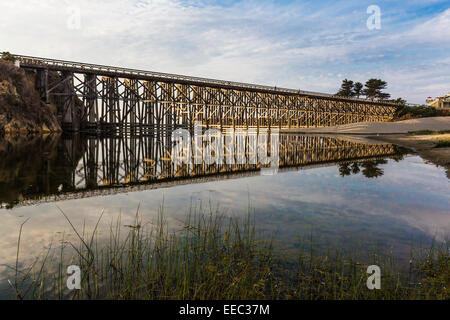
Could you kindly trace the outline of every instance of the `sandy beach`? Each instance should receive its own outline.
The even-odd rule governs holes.
[[[313,128],[286,129],[280,131],[282,132],[301,133],[314,133],[349,134],[371,135],[384,134],[405,134],[412,131],[429,130],[450,130],[450,117],[432,117],[428,118],[413,119],[394,122],[364,122],[337,126]]]

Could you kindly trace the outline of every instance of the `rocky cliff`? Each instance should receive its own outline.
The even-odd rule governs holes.
[[[39,94],[35,88],[35,75],[17,67],[11,62],[5,61],[0,61],[0,132],[14,134],[60,132],[61,128],[56,116],[56,106],[53,104],[48,105],[41,101]]]

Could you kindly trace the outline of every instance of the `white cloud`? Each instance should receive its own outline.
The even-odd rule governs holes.
[[[426,43],[430,43],[438,45],[450,44],[450,9],[448,9],[439,15],[415,27],[404,35],[409,41],[422,44]]]
[[[381,32],[371,32],[365,28],[366,11],[348,4],[334,4],[316,9],[313,5],[294,3],[283,5],[262,2],[244,1],[227,6],[214,5],[209,2],[166,0],[140,1],[129,0],[31,1],[19,0],[0,3],[0,41],[3,49],[18,53],[140,68],[158,71],[177,73],[329,92],[335,92],[343,77],[364,81],[370,77],[382,76],[388,80],[392,96],[403,96],[414,102],[422,102],[426,96],[443,94],[450,81],[441,68],[433,68],[436,61],[443,60],[446,68],[448,56],[442,58],[442,50],[449,47],[450,31],[450,9],[425,21],[416,22],[410,21],[405,22],[409,27],[405,29],[391,23],[388,16]],[[81,28],[73,30],[66,28],[71,6],[79,6],[81,14]],[[426,53],[418,64],[420,50]],[[441,50],[435,53],[429,51],[435,46]]]

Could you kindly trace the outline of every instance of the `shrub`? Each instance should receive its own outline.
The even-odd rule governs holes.
[[[431,117],[442,116],[450,116],[450,111],[437,109],[433,107],[427,106],[419,106],[415,107],[407,106],[399,106],[396,111],[394,115],[394,120],[405,120],[415,118]]]
[[[7,52],[3,52],[1,59],[1,60],[9,62],[15,63],[16,59],[11,53]]]

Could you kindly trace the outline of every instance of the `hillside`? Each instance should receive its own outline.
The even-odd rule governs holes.
[[[33,73],[27,72],[15,66],[12,62],[0,61],[0,132],[11,134],[46,133],[55,132],[60,132],[61,128],[56,116],[56,105],[48,105],[41,101],[40,97],[35,88],[35,77]]]

